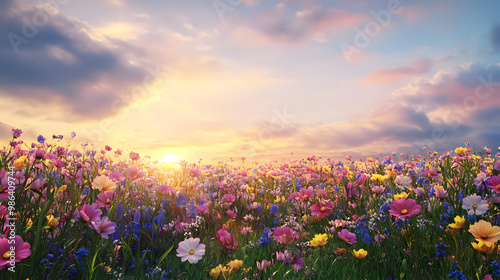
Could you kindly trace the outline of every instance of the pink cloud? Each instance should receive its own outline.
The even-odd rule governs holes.
[[[376,70],[368,75],[364,80],[369,83],[378,84],[388,84],[402,81],[402,80],[428,72],[432,67],[436,61],[428,59],[421,59],[406,67],[386,68],[381,68]]]

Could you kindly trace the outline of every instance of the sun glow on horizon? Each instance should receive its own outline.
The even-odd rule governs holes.
[[[176,155],[170,154],[168,154],[164,156],[163,161],[163,162],[168,163],[175,163],[179,162],[179,160]]]

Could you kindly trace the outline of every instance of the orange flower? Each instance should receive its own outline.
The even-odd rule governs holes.
[[[116,183],[111,180],[106,176],[105,175],[101,175],[101,176],[95,178],[93,182],[92,183],[92,188],[100,190],[103,192],[111,191],[116,189]]]
[[[488,243],[488,245],[491,245],[496,242],[500,239],[500,227],[496,226],[493,226],[489,223],[483,220],[481,220],[470,226],[469,232],[474,236],[477,241],[481,241],[485,243]]]

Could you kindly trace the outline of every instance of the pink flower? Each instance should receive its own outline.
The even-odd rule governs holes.
[[[357,242],[355,234],[350,232],[346,229],[344,229],[339,232],[338,231],[338,236],[346,243],[351,245],[356,243]]]
[[[421,206],[417,204],[415,200],[411,199],[406,200],[404,199],[398,199],[400,200],[396,200],[391,204],[391,208],[389,211],[390,214],[397,217],[397,218],[401,218],[405,219],[406,217],[410,217],[421,212]]]
[[[140,158],[139,153],[136,153],[131,151],[129,156],[131,156],[129,157],[133,160],[139,160]]]
[[[227,210],[226,213],[232,218],[236,218],[237,214],[236,212],[235,214],[235,212],[231,210]]]
[[[234,237],[226,230],[224,229],[220,229],[216,234],[216,238],[218,238],[225,247],[229,249],[236,249],[238,245],[238,243]]]
[[[192,264],[197,262],[202,259],[202,258],[205,253],[205,246],[204,244],[200,244],[200,239],[198,238],[189,238],[179,243],[179,246],[177,250],[177,257],[180,257],[182,262],[183,262],[187,261]]]
[[[7,266],[12,267],[10,266],[15,266],[15,263],[20,261],[30,256],[31,252],[30,247],[32,246],[28,243],[23,241],[21,237],[16,235],[13,239],[5,238],[0,238],[0,270]]]
[[[97,222],[92,222],[92,225],[97,232],[100,233],[103,238],[108,239],[108,235],[114,233],[115,231],[116,223],[109,220],[107,216],[102,218]]]
[[[439,186],[439,185],[434,187],[435,195],[438,199],[442,199],[448,196],[448,194],[446,190],[445,190],[443,186]]]
[[[499,190],[500,184],[500,175],[496,175],[498,176],[492,176],[488,181],[488,183],[489,187],[497,193],[500,193],[500,188]]]
[[[201,213],[209,213],[209,208],[207,204],[203,204],[205,205],[195,205],[195,212],[196,214]]]
[[[86,202],[79,212],[79,217],[81,221],[89,223],[91,222],[95,222],[99,220],[102,213],[102,211],[98,208],[97,203],[94,203],[90,205],[87,205]]]
[[[283,244],[288,244],[292,242],[296,238],[296,234],[295,233],[291,228],[285,226],[283,227],[278,227],[274,230],[273,237],[278,243]]]
[[[100,193],[98,194],[97,199],[96,201],[99,207],[103,207],[105,206],[108,211],[112,205],[110,204],[116,200],[116,193],[113,191],[107,191],[109,192]]]
[[[373,186],[371,190],[375,193],[380,194],[384,192],[385,191],[385,187],[383,186]]]
[[[141,167],[139,167],[133,166],[129,168],[129,170],[128,175],[131,180],[139,179],[145,176],[144,172],[143,172]]]
[[[251,227],[243,227],[241,231],[242,234],[246,236],[247,236],[252,233],[253,233],[253,229],[252,231]]]
[[[264,259],[260,264],[257,260],[256,264],[257,262],[257,267],[259,271],[263,271],[265,272],[267,268],[271,266],[272,263],[273,265],[274,260],[272,261],[268,261]]]
[[[20,137],[23,132],[21,129],[12,129],[13,138],[15,139]]]
[[[173,190],[172,189],[170,186],[164,185],[159,185],[161,186],[157,186],[157,191],[163,193],[169,193]]]
[[[235,196],[232,194],[225,194],[222,198],[221,202],[226,204],[230,204],[234,202],[235,200]]]
[[[334,206],[334,204],[333,202],[328,200],[329,201],[325,201],[317,202],[314,206],[313,204],[310,208],[312,212],[312,215],[315,215],[319,217],[320,219],[325,217],[331,214]]]

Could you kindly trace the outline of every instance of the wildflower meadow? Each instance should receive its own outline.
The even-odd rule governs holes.
[[[157,163],[145,155],[108,146],[74,145],[74,135],[39,136],[35,143],[23,142],[21,129],[12,129],[12,140],[0,149],[0,279],[319,279],[500,279],[500,154],[490,148],[474,149],[468,145],[442,153],[424,150],[420,155],[397,154],[354,160],[349,156],[341,160],[311,156],[306,159],[257,163],[244,159],[209,165],[201,162]]]

